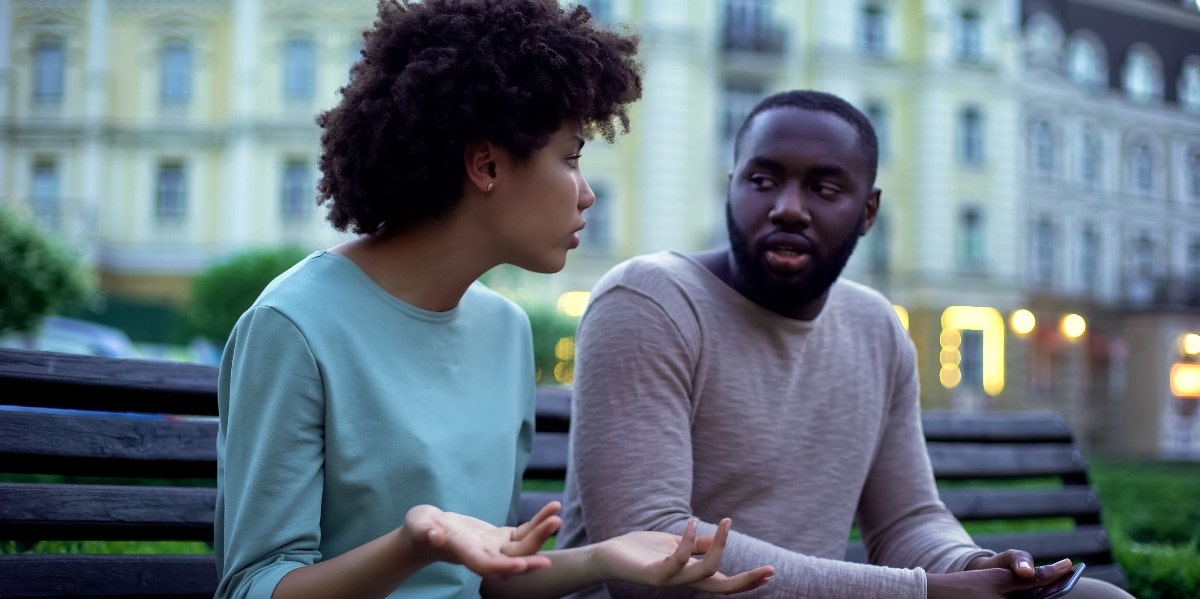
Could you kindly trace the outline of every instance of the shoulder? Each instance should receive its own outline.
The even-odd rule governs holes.
[[[883,335],[894,340],[898,349],[905,352],[912,348],[912,342],[905,326],[901,321],[895,306],[890,299],[877,290],[860,283],[840,277],[832,287],[827,305],[836,313],[838,319],[850,323],[854,328],[870,329],[875,337]]]
[[[486,318],[495,318],[522,323],[528,327],[528,317],[525,311],[515,302],[479,281],[475,281],[468,289],[460,304],[462,308],[481,315]]]
[[[682,293],[690,293],[702,285],[697,270],[704,267],[678,252],[664,251],[637,256],[626,260],[615,266],[602,276],[593,290],[593,298],[604,294],[616,288],[623,288],[652,297]]]

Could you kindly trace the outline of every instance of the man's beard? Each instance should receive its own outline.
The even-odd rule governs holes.
[[[812,270],[805,275],[786,281],[775,279],[768,274],[763,259],[766,251],[765,242],[761,240],[751,249],[749,241],[734,222],[731,206],[727,201],[726,208],[727,229],[732,253],[751,299],[767,308],[782,312],[790,311],[808,304],[824,295],[841,274],[856,246],[859,236],[865,225],[865,214],[861,215],[853,230],[834,250],[832,254],[828,254],[814,244],[810,256]]]

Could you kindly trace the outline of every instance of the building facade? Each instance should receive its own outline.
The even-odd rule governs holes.
[[[489,275],[489,283],[543,298],[589,288],[606,269],[629,256],[666,249],[697,250],[720,244],[725,236],[724,206],[733,135],[745,114],[763,95],[794,87],[836,92],[864,110],[880,132],[883,202],[879,220],[853,257],[845,275],[883,290],[894,301],[918,348],[923,401],[931,409],[1059,409],[1091,445],[1135,454],[1200,456],[1200,430],[1188,381],[1197,353],[1181,340],[1200,329],[1200,9],[1190,0],[583,0],[600,21],[631,24],[643,37],[644,97],[633,109],[631,130],[612,144],[589,142],[583,168],[598,198],[565,272],[549,277],[504,267]],[[251,246],[291,243],[316,249],[339,241],[313,200],[319,135],[313,116],[334,103],[374,14],[375,0],[0,0],[0,200],[72,240],[96,266],[108,294],[179,304],[187,300],[189,278],[210,262]]]

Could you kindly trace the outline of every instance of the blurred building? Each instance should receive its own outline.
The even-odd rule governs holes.
[[[584,242],[563,273],[549,277],[501,267],[488,282],[552,299],[565,291],[588,289],[609,266],[636,254],[664,249],[696,250],[719,244],[725,238],[724,205],[733,134],[750,107],[769,92],[810,87],[838,93],[865,110],[880,131],[883,202],[880,220],[860,245],[845,274],[885,291],[897,306],[919,350],[924,405],[967,410],[1045,408],[1063,411],[1088,443],[1128,453],[1200,456],[1200,426],[1191,394],[1200,395],[1197,359],[1180,340],[1200,328],[1200,9],[1187,0],[582,0],[601,21],[630,24],[644,36],[645,93],[633,110],[631,131],[614,144],[588,143],[583,169],[599,199],[588,213]],[[108,293],[178,303],[186,300],[188,278],[205,264],[248,246],[295,242],[315,249],[338,241],[313,201],[319,134],[312,117],[333,103],[374,14],[375,0],[320,3],[297,0],[0,0],[0,202],[26,211],[79,244],[99,268]]]

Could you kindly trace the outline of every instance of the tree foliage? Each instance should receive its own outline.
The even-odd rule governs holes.
[[[241,314],[251,306],[268,283],[309,254],[308,250],[295,246],[280,246],[246,250],[208,267],[194,279],[188,313],[194,327],[199,334],[221,345],[228,337]]]
[[[98,300],[100,296],[94,272],[83,263],[82,259],[65,244],[38,229],[34,224],[6,208],[0,207],[0,334],[11,332],[28,332],[34,330],[43,317]]]

